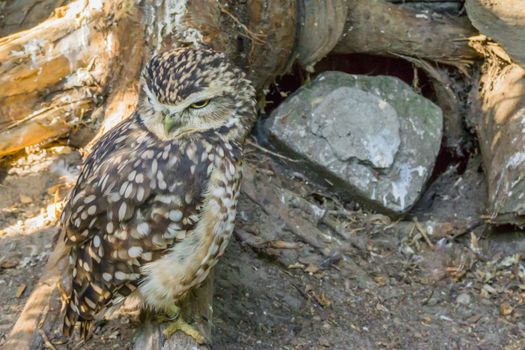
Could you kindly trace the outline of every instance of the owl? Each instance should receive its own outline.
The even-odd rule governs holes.
[[[64,335],[69,336],[77,322],[83,338],[89,335],[96,315],[118,301],[132,294],[141,298],[143,307],[167,313],[176,309],[176,303],[192,288],[201,284],[224,251],[233,232],[241,172],[241,159],[243,144],[256,118],[255,91],[245,74],[222,54],[208,49],[176,48],[153,57],[143,73],[143,90],[135,112],[101,138],[85,161],[77,182],[69,196],[61,217],[61,223],[68,247],[72,274],[72,289],[66,305],[63,327]]]

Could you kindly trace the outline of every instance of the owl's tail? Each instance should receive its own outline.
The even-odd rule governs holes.
[[[68,303],[65,314],[63,322],[63,326],[62,331],[63,335],[68,337],[72,335],[74,327],[77,321],[79,314],[73,310],[70,303]]]
[[[73,308],[70,302],[66,309],[64,318],[62,331],[64,336],[69,337],[73,334],[74,328],[77,323],[79,323],[80,337],[85,340],[89,337],[95,320],[89,319],[85,319],[80,315]]]

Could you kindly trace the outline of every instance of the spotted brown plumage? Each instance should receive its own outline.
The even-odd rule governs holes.
[[[184,48],[168,51],[152,59],[144,72],[144,92],[135,113],[101,138],[85,162],[76,185],[70,194],[61,218],[70,250],[73,284],[64,319],[64,334],[68,336],[78,321],[83,337],[88,335],[95,316],[108,306],[132,293],[142,297],[145,307],[166,311],[191,288],[201,283],[223,253],[233,229],[240,178],[242,145],[255,119],[254,90],[240,69],[228,62],[224,55],[205,49]]]

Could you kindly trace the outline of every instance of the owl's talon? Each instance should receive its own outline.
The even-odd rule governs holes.
[[[180,316],[180,307],[176,306],[178,305],[173,304],[166,312],[166,313],[168,320],[177,320]]]
[[[206,343],[204,336],[195,328],[180,317],[175,320],[167,323],[166,327],[163,331],[164,337],[168,338],[178,331],[181,331],[187,335],[193,338],[198,344],[202,344]]]

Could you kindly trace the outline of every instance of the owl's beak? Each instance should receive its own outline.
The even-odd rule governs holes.
[[[173,129],[174,129],[180,126],[180,124],[173,115],[168,114],[164,116],[164,129],[167,136]]]

